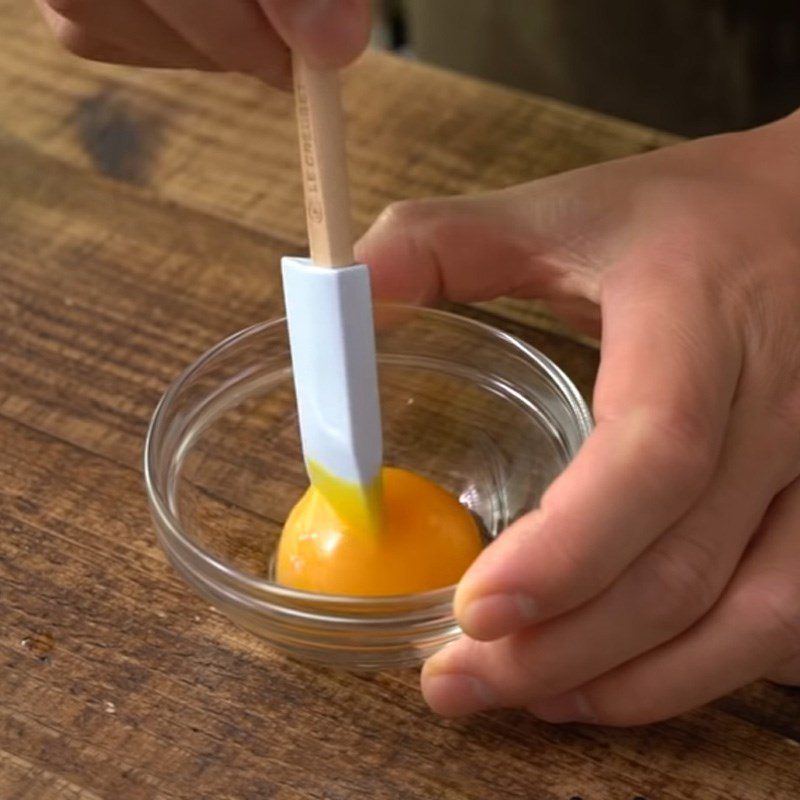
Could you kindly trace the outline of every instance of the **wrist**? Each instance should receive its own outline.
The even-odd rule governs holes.
[[[800,180],[800,108],[785,117],[763,126],[736,134],[731,137],[733,148],[732,155],[740,171],[743,169],[756,179],[772,185],[782,191],[789,191],[792,197],[796,197],[797,185]]]
[[[800,108],[786,116],[753,132],[763,131],[766,139],[765,143],[766,147],[775,147],[774,157],[778,163],[783,163],[786,168],[791,170],[791,177],[797,178],[800,168]]]

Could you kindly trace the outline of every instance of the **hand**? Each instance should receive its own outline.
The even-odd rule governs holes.
[[[290,48],[298,50],[315,66],[340,68],[356,57],[366,47],[370,24],[370,0],[35,0],[50,28],[62,45],[72,52],[87,59],[144,66],[178,67],[242,72],[254,75],[277,87],[291,87]]]
[[[800,684],[800,193],[800,114],[773,125],[741,134],[721,136],[568,173],[482,196],[400,203],[387,209],[359,245],[359,258],[370,264],[377,296],[429,303],[442,296],[463,303],[504,295],[545,298],[556,312],[583,330],[602,335],[601,364],[594,397],[595,430],[573,462],[546,492],[539,507],[517,521],[478,558],[459,584],[455,612],[467,635],[427,661],[421,687],[429,704],[441,714],[458,715],[492,707],[522,707],[553,723],[571,720],[616,725],[648,723],[681,713],[761,677]]]

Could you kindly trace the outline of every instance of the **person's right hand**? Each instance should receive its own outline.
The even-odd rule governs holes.
[[[317,67],[342,67],[357,57],[367,44],[370,26],[370,0],[201,0],[35,0],[57,40],[69,51],[86,59],[142,66],[204,69],[240,72],[253,75],[278,88],[289,88],[291,84],[290,50],[296,50]]]

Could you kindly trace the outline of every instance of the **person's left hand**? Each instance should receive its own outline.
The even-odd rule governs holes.
[[[616,725],[647,723],[680,713],[763,676],[800,684],[800,193],[800,114],[759,130],[703,140],[546,179],[488,195],[405,203],[389,208],[360,244],[358,257],[371,265],[376,296],[430,303],[441,297],[467,302],[505,295],[545,298],[558,313],[582,329],[602,334],[601,365],[594,397],[596,430],[540,503],[487,548],[463,578],[456,596],[456,614],[467,635],[429,660],[421,675],[424,695],[436,712],[455,715],[498,706],[524,707],[548,721],[584,720]]]

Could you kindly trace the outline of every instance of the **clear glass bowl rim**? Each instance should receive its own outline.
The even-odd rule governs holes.
[[[240,572],[208,552],[183,531],[158,484],[157,476],[160,470],[157,463],[159,439],[174,400],[186,382],[208,363],[243,340],[284,326],[287,319],[283,316],[253,324],[230,335],[213,346],[182,371],[162,396],[155,408],[146,434],[143,457],[145,490],[156,524],[214,572],[226,577],[236,585],[256,594],[264,600],[272,599],[301,605],[328,606],[332,611],[337,606],[349,607],[367,605],[376,612],[383,606],[388,610],[405,601],[426,606],[436,606],[450,601],[455,589],[454,585],[416,594],[366,597],[315,593],[288,588],[267,579]],[[535,364],[560,393],[569,408],[585,441],[593,427],[591,412],[577,389],[560,367],[542,353],[512,334],[470,317],[434,308],[391,303],[379,303],[376,307],[442,320],[482,331],[514,348]]]

